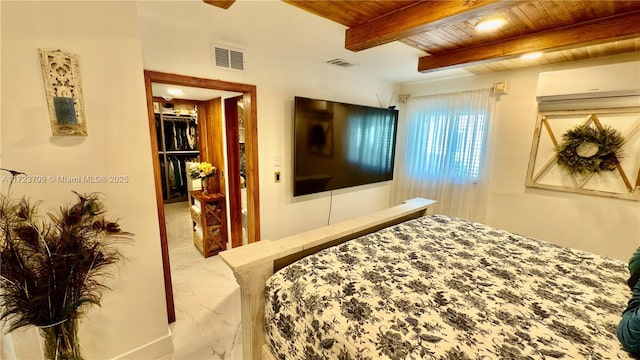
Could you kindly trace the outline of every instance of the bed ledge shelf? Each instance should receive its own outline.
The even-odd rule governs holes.
[[[408,220],[426,215],[436,201],[422,198],[413,198],[400,205],[349,220],[333,224],[278,240],[264,240],[244,246],[221,252],[219,256],[232,270],[241,289],[241,310],[243,341],[243,358],[254,360],[269,358],[268,353],[261,347],[265,344],[264,329],[264,293],[266,280],[277,270],[301,258],[328,247],[336,245],[355,238]]]

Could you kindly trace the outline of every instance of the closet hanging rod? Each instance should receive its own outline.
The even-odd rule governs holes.
[[[168,155],[198,155],[200,151],[196,150],[181,150],[183,151],[178,150],[176,151],[166,151],[165,153]]]
[[[165,115],[164,117],[163,115],[163,120],[168,121],[192,121],[196,120],[195,116],[185,117],[168,117]]]

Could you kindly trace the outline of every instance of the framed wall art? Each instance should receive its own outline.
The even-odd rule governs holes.
[[[526,182],[527,187],[570,192],[632,200],[640,200],[640,108],[619,108],[577,111],[552,111],[539,113],[532,144]]]
[[[87,136],[87,130],[79,68],[77,55],[57,50],[49,50],[39,49],[39,52],[51,124],[52,132],[54,136],[62,136],[66,135],[77,136]]]

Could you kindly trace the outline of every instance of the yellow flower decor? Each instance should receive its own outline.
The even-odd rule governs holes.
[[[207,162],[202,162],[198,163],[193,163],[189,170],[189,175],[191,179],[202,179],[207,178],[213,176],[217,173],[217,168],[211,164]]]

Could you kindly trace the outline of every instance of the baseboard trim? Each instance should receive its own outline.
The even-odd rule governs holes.
[[[151,359],[158,359],[174,351],[173,341],[171,332],[164,336],[119,356],[115,357],[110,360],[128,360]]]

